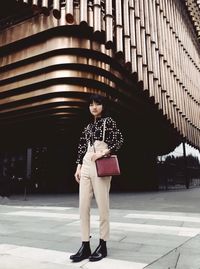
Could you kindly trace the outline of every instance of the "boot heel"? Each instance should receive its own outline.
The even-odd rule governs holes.
[[[82,244],[80,248],[76,254],[70,256],[70,259],[74,262],[79,262],[85,259],[88,259],[89,258],[91,254],[90,243],[88,242],[82,242]]]
[[[96,249],[89,258],[90,261],[93,262],[98,261],[102,259],[107,256],[107,252],[106,241],[105,241],[102,239],[100,239],[100,242],[97,248]]]

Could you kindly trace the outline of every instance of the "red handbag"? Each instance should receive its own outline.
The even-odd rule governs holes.
[[[103,157],[95,161],[96,164],[97,174],[100,177],[111,176],[115,176],[120,175],[120,169],[118,159],[116,155],[111,155],[109,156]]]
[[[118,160],[117,155],[108,155],[98,159],[95,161],[96,165],[97,174],[99,177],[114,176],[120,175],[120,169]],[[103,125],[103,142],[105,139],[105,128],[106,120],[105,118]],[[93,143],[94,151],[95,152],[96,152],[94,144]]]

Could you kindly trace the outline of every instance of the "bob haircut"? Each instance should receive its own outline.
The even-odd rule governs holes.
[[[107,101],[105,97],[98,94],[92,94],[89,99],[88,105],[92,104],[94,102],[103,106],[102,117],[108,116]]]

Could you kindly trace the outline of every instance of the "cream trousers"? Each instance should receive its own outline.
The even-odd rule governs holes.
[[[109,237],[109,195],[111,180],[111,176],[102,178],[97,176],[95,162],[91,160],[92,154],[94,154],[94,147],[89,145],[86,153],[83,159],[83,163],[81,169],[81,176],[79,190],[79,208],[80,212],[81,232],[82,241],[89,241],[90,235],[90,213],[91,201],[94,194],[96,200],[99,212],[99,217],[100,239],[107,241]],[[96,152],[107,148],[107,144],[102,141],[95,141],[94,145],[95,145]]]

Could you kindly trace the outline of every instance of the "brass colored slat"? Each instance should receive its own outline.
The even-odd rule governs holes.
[[[136,92],[143,102],[150,102],[150,106],[166,116],[160,119],[168,125],[167,118],[171,124],[169,128],[174,128],[177,136],[199,147],[200,127],[200,60],[199,38],[200,26],[200,10],[197,0],[79,0],[16,0],[16,6],[24,9],[24,14],[31,17],[23,17],[21,21],[8,21],[7,25],[3,25],[0,32],[1,46],[1,68],[0,94],[1,100],[0,117],[14,121],[16,111],[16,120],[22,120],[21,116],[38,117],[31,109],[31,99],[35,105],[49,96],[50,102],[59,96],[64,98],[71,89],[70,83],[79,85],[73,85],[79,94],[90,92],[99,92],[104,95],[117,100],[126,106],[126,101],[122,101],[125,97],[136,97]],[[63,110],[56,107],[44,110],[47,116],[63,117],[67,115]],[[146,93],[141,93],[131,90],[136,88],[143,89]],[[66,91],[60,90],[61,84]],[[30,111],[20,111],[28,109],[30,105]],[[132,111],[131,105],[127,105]]]
[[[115,0],[115,11],[116,15],[115,22],[116,26],[115,24],[116,30],[115,29],[116,43],[116,54],[121,57],[124,53],[123,38],[123,27],[122,23],[123,19],[122,6],[122,1],[120,0]]]
[[[80,24],[84,24],[88,25],[88,1],[86,0],[80,0]]]
[[[129,23],[130,27],[130,33],[131,51],[131,70],[133,74],[136,74],[137,70],[137,66],[136,49],[136,42],[135,25],[135,15],[134,6],[134,2],[135,1],[131,0],[129,2],[129,7],[130,19]]]
[[[38,6],[38,0],[32,0],[32,5],[34,6]]]
[[[61,13],[60,0],[53,0],[53,14],[56,19],[60,19],[61,15]]]
[[[88,24],[90,28],[91,26],[94,30],[94,20],[93,7],[91,3],[89,3],[88,6]]]
[[[113,19],[112,4],[112,0],[105,0],[105,24],[106,30],[105,28],[106,34],[106,38],[105,45],[107,49],[110,49],[113,45]]]
[[[47,16],[51,15],[50,14],[50,10],[49,1],[47,0],[42,0],[41,3],[42,13],[46,15]]]
[[[73,2],[75,1],[71,0],[67,0],[65,4],[66,13],[65,17],[66,15],[66,19],[67,23],[71,24],[75,22],[74,13],[74,7]]]
[[[101,0],[94,0],[93,7],[94,13],[93,11],[94,17],[94,33],[98,35],[101,33],[102,27],[101,29],[102,19],[101,4]]]
[[[130,27],[129,23],[130,21],[129,4],[129,0],[124,0],[123,3],[123,9],[124,33],[124,44],[125,60],[125,64],[128,69],[132,68],[131,67],[131,48],[130,31]]]

